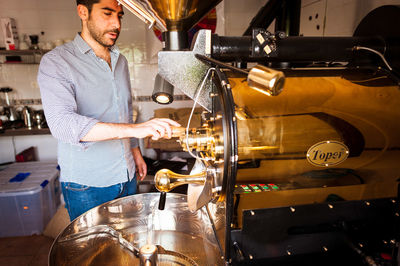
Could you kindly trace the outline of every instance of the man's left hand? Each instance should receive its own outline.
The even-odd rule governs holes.
[[[141,182],[144,179],[147,174],[147,166],[143,158],[139,147],[135,147],[137,148],[132,148],[132,152],[135,163],[137,176]]]

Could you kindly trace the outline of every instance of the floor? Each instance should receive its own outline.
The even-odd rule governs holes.
[[[51,246],[53,242],[53,238],[41,235],[35,235],[33,236],[0,238],[0,265],[21,266],[44,266],[48,265],[48,256]]]

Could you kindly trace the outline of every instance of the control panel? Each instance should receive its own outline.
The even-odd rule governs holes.
[[[248,184],[239,184],[235,185],[235,189],[234,193],[237,194],[257,193],[263,192],[276,191],[281,189],[279,185],[272,183],[267,184],[261,183],[252,183]]]

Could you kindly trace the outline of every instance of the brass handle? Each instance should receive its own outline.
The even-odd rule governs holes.
[[[175,173],[167,169],[160,169],[156,174],[154,179],[155,183],[155,187],[161,192],[168,192],[172,190],[173,188],[186,184],[197,184],[204,185],[206,178],[207,174],[206,171],[201,172],[197,174],[191,175],[184,175]]]
[[[172,131],[172,137],[180,138],[180,137],[185,135],[185,131],[186,131],[184,127],[171,127]]]

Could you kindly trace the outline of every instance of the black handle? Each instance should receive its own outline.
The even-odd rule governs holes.
[[[0,87],[0,92],[7,93],[5,92],[10,92],[13,90],[11,88],[7,87],[2,87],[1,89]]]
[[[166,192],[161,192],[160,195],[159,204],[158,209],[160,210],[164,210],[165,206],[166,198]]]
[[[243,262],[245,261],[245,257],[242,250],[241,249],[238,243],[235,241],[233,244],[234,248],[236,252],[236,257],[239,262]]]

